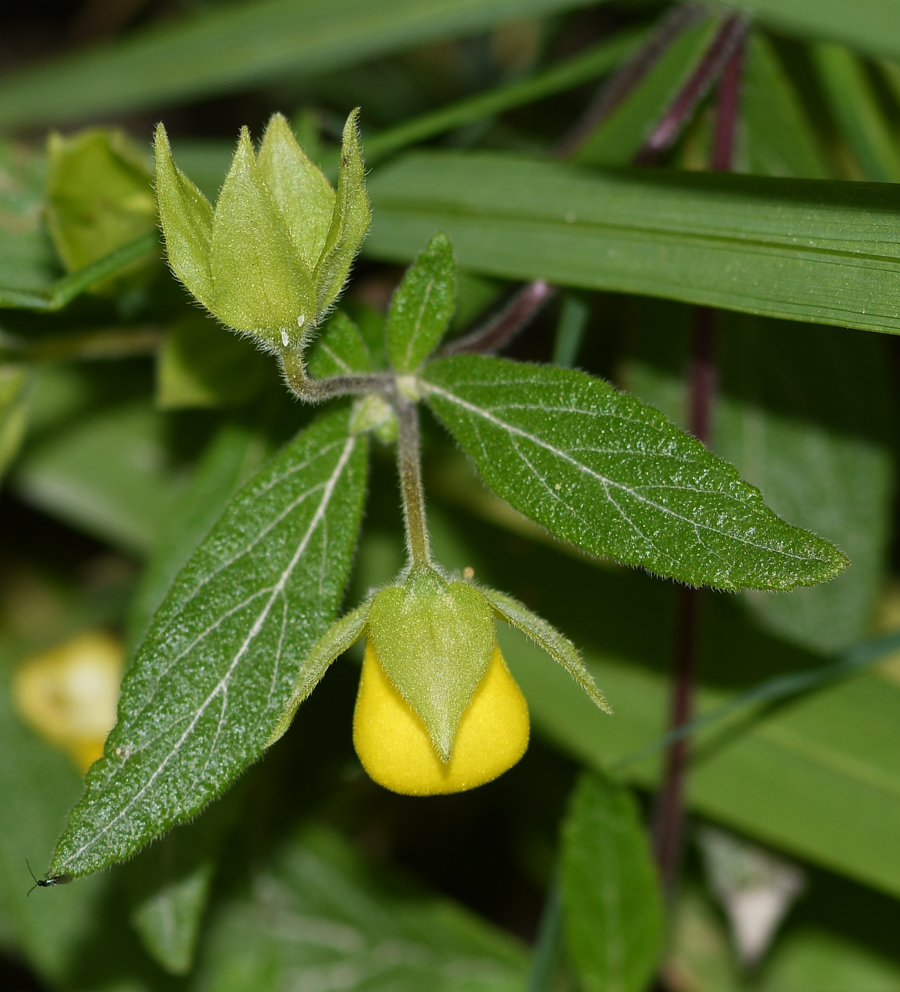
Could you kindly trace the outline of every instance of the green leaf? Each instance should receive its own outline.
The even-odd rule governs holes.
[[[900,328],[900,186],[636,170],[588,171],[561,163],[531,161],[510,154],[433,152],[412,154],[374,174],[369,184],[376,222],[364,248],[368,257],[409,263],[421,244],[440,229],[449,234],[460,267],[513,279],[545,279],[563,285],[648,295],[790,319],[895,332]]]
[[[447,763],[450,759],[460,720],[487,670],[495,644],[493,616],[484,596],[467,583],[458,581],[447,582],[431,569],[414,569],[404,583],[383,589],[374,599],[368,614],[367,634],[388,677],[420,717],[441,759]]]
[[[341,157],[333,215],[327,237],[314,276],[318,314],[323,314],[332,306],[343,289],[353,262],[368,231],[371,220],[371,211],[365,185],[365,171],[358,135],[359,109],[349,115],[343,129]]]
[[[760,175],[819,179],[828,177],[828,170],[815,128],[808,116],[796,90],[771,41],[757,30],[748,37],[741,93],[741,119],[743,128],[740,170]]]
[[[574,155],[574,160],[583,163],[606,165],[625,165],[631,162],[640,150],[653,127],[662,116],[703,58],[722,25],[722,19],[707,17],[679,34],[637,86],[587,138]]]
[[[414,373],[438,344],[446,331],[455,310],[457,285],[456,267],[451,244],[444,234],[438,233],[431,240],[407,272],[393,295],[387,319],[386,330],[389,354],[393,368],[400,373]]]
[[[368,348],[356,324],[342,311],[337,311],[328,321],[319,337],[311,344],[308,354],[307,369],[310,374],[318,378],[355,373],[364,373],[373,370]]]
[[[820,44],[812,48],[813,59],[830,108],[858,163],[863,179],[882,182],[900,182],[900,149],[894,133],[894,124],[887,119],[864,64],[850,52],[836,44]]]
[[[597,555],[606,555],[694,585],[706,584],[723,589],[753,588],[784,589],[832,578],[846,566],[846,558],[829,543],[784,522],[766,507],[758,490],[742,481],[733,467],[710,454],[700,442],[676,429],[660,412],[582,372],[474,356],[459,356],[435,361],[424,372],[423,391],[432,408],[474,461],[483,479],[495,493],[560,538]]]
[[[268,366],[272,363],[251,342],[231,334],[217,322],[198,312],[192,311],[171,326],[166,333],[157,355],[156,404],[161,409],[169,409],[241,406],[261,389]]]
[[[251,333],[270,349],[279,349],[298,339],[304,325],[316,312],[310,273],[305,269],[282,214],[263,180],[247,129],[243,127],[234,159],[216,204],[209,257],[214,289],[212,312],[227,325],[237,330]]]
[[[644,992],[655,970],[663,942],[663,910],[656,872],[635,800],[625,788],[603,777],[583,774],[575,790],[563,830],[562,859],[563,889],[568,947],[580,979],[587,992]]]
[[[187,974],[192,966],[204,911],[207,905],[216,864],[227,832],[237,812],[234,796],[230,796],[218,803],[196,821],[177,828],[143,851],[125,870],[130,919],[151,955],[165,970],[177,975]]]
[[[54,133],[48,138],[47,223],[57,249],[68,272],[75,271],[130,243],[140,236],[156,230],[156,207],[152,187],[152,175],[140,149],[121,131],[97,128],[83,131],[69,138]],[[121,272],[120,276],[136,278],[146,277],[149,256]],[[94,291],[104,289],[103,284],[95,284]]]
[[[46,178],[46,160],[44,156],[27,150],[18,145],[3,141],[0,145],[0,288],[0,305],[4,305],[7,293],[27,295],[57,278],[60,272],[59,262],[43,220],[44,194]]]
[[[312,162],[300,146],[287,121],[282,114],[273,114],[264,134],[258,157],[259,171],[287,223],[291,235],[309,272],[313,271],[324,247],[332,219],[335,199],[335,193],[322,171]]]
[[[261,753],[284,707],[303,658],[334,616],[346,582],[360,518],[365,484],[366,440],[349,434],[347,410],[321,417],[243,488],[176,579],[123,683],[118,722],[107,741],[105,754],[88,773],[85,796],[73,811],[53,858],[53,873],[83,875],[129,857],[151,839],[195,815]]]
[[[587,0],[434,0],[428,3],[415,0],[317,0],[264,0],[209,8],[190,17],[152,27],[122,41],[29,68],[7,78],[0,90],[0,128],[37,127],[43,123],[96,116],[113,111],[173,105],[207,95],[231,92],[282,77],[297,79],[438,39],[476,33],[499,23],[520,20],[589,5]]]
[[[450,901],[426,894],[396,876],[376,871],[334,833],[321,829],[309,829],[293,837],[270,866],[218,913],[212,924],[198,971],[201,986],[211,992],[245,989],[257,992],[277,992],[288,987],[320,989],[336,986],[350,992],[522,992],[527,960],[520,946],[499,930]]]
[[[19,308],[50,312],[59,310],[87,290],[126,268],[136,261],[159,252],[159,238],[155,232],[144,236],[90,264],[66,276],[55,279],[56,271],[48,259],[55,254],[48,236],[42,231],[35,240],[16,237],[10,250],[19,255],[18,261],[28,267],[27,273],[20,269],[15,271],[14,280],[23,280],[27,285],[0,285],[0,308]],[[38,240],[42,245],[46,240],[46,249],[37,250]],[[2,236],[0,236],[0,256],[4,249]],[[42,260],[47,262],[46,270],[41,268]]]
[[[210,264],[213,229],[213,209],[210,203],[185,174],[175,165],[165,128],[161,123],[156,129],[155,140],[156,166],[156,191],[160,222],[166,242],[166,254],[173,272],[195,298],[208,309],[212,308],[215,298],[215,289]]]
[[[884,550],[890,529],[894,471],[888,424],[894,421],[883,337],[826,327],[803,327],[746,316],[721,315],[717,354],[719,394],[714,409],[711,447],[763,491],[772,510],[838,544],[853,564],[832,582],[778,596],[749,594],[748,604],[769,629],[815,650],[838,651],[868,633],[884,578]],[[636,358],[626,365],[622,384],[684,426],[688,402],[683,373],[688,357],[692,315],[688,309],[662,303],[641,306],[639,324],[628,333]]]

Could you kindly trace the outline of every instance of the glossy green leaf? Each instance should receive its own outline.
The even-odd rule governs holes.
[[[695,70],[721,27],[721,20],[717,18],[705,18],[698,24],[691,25],[678,35],[632,92],[616,108],[585,140],[573,157],[577,162],[604,165],[625,165],[631,162],[642,147],[650,132]]]
[[[53,873],[83,875],[125,859],[172,826],[195,815],[261,753],[285,705],[302,660],[333,617],[346,582],[360,518],[365,484],[366,440],[349,434],[347,410],[322,416],[242,489],[176,579],[123,683],[118,722],[107,741],[105,753],[88,774],[85,796],[73,811],[53,858]]]
[[[252,342],[230,333],[217,322],[200,312],[191,311],[167,330],[157,354],[156,403],[160,409],[170,409],[241,406],[260,390],[272,360],[261,354]]]
[[[735,468],[711,455],[701,443],[680,431],[659,412],[597,378],[576,371],[469,355],[437,360],[426,369],[423,388],[427,401],[472,459],[490,489],[558,537],[594,554],[610,556],[689,583],[727,589],[744,588],[785,589],[830,579],[846,566],[846,558],[832,545],[779,519],[765,505],[759,491],[741,480]]]
[[[212,312],[231,328],[253,334],[270,349],[284,347],[298,338],[304,325],[316,312],[311,275],[304,267],[283,215],[263,179],[247,129],[243,128],[230,171],[218,198],[212,224],[209,260],[214,290]]]
[[[98,128],[80,132],[67,138],[53,132],[48,139],[47,224],[67,271],[72,272],[100,259],[157,228],[156,206],[152,186],[153,177],[140,148],[133,144],[124,132]],[[149,257],[120,272],[122,276],[145,277]],[[94,290],[103,288],[103,284],[96,284]]]
[[[370,257],[408,262],[435,230],[447,232],[461,267],[512,279],[547,279],[558,284],[649,295],[791,319],[894,332],[900,330],[900,193],[898,186],[633,170],[586,171],[566,164],[525,160],[518,156],[487,153],[415,153],[373,175],[369,185],[376,221],[364,249]]]
[[[882,182],[900,182],[900,147],[894,134],[895,129],[880,106],[877,94],[865,66],[855,55],[837,44],[820,44],[812,48],[813,59],[829,106],[859,166],[862,178]]]
[[[401,373],[414,373],[437,345],[446,331],[455,310],[457,285],[456,266],[451,245],[445,234],[439,233],[433,237],[405,275],[393,296],[388,314],[386,328],[388,347],[392,368]]]
[[[368,231],[371,219],[371,211],[366,191],[364,166],[358,133],[359,110],[350,113],[344,126],[335,202],[331,224],[314,274],[317,314],[323,314],[332,306],[343,289],[353,262]]]
[[[588,0],[431,0],[426,5],[419,0],[264,0],[207,9],[203,14],[148,29],[126,40],[18,72],[0,87],[0,128],[7,129],[152,106],[170,105],[199,97],[261,85],[275,78],[319,73],[433,40],[478,32],[495,24],[553,13],[586,5]]]
[[[741,93],[741,112],[742,132],[739,138],[739,170],[760,175],[819,179],[828,177],[828,169],[816,130],[807,114],[797,91],[772,42],[762,33],[755,31],[748,37]]]
[[[320,335],[313,342],[308,351],[307,369],[309,373],[318,378],[354,373],[362,373],[371,371],[371,360],[366,343],[355,323],[342,311],[338,311],[329,319]]]
[[[352,992],[522,992],[526,962],[525,953],[511,938],[448,900],[429,895],[393,875],[377,872],[333,832],[318,828],[293,836],[266,870],[259,873],[252,887],[230,901],[214,918],[198,969],[200,983],[210,992],[231,992],[238,988],[274,992],[288,987],[322,989],[336,986]]]
[[[634,797],[623,786],[596,775],[584,774],[576,787],[563,829],[562,869],[567,941],[572,959],[586,992],[644,992],[656,968],[663,944],[663,915],[661,894],[646,835]]]
[[[744,478],[760,488],[774,511],[835,543],[850,557],[851,566],[832,582],[778,596],[749,594],[749,606],[769,629],[815,650],[840,650],[868,633],[884,578],[884,554],[893,503],[893,460],[888,425],[893,421],[884,338],[825,327],[805,327],[744,316],[722,315],[717,347],[718,389],[712,432],[712,450],[735,465]],[[690,310],[665,304],[642,306],[640,323],[632,332],[634,359],[626,365],[622,384],[684,427],[688,402],[683,374],[690,346]]]
[[[322,252],[332,220],[335,198],[335,192],[321,170],[312,162],[298,143],[286,119],[280,114],[274,114],[268,123],[258,155],[259,171],[287,223],[292,239],[299,250],[308,271],[313,270]]]

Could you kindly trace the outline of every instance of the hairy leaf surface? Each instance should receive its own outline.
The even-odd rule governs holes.
[[[597,555],[606,555],[688,583],[725,588],[785,589],[829,579],[845,568],[846,558],[831,544],[786,523],[765,507],[760,491],[741,480],[734,467],[714,456],[697,440],[680,431],[659,412],[597,378],[578,371],[472,356],[458,356],[436,361],[426,370],[423,385],[428,403],[472,458],[490,489],[560,538]]]
[[[365,481],[365,440],[348,432],[348,411],[322,416],[240,491],[175,581],[123,683],[118,723],[107,741],[105,754],[88,773],[85,796],[73,811],[53,858],[52,873],[83,875],[130,856],[146,842],[197,813],[261,753],[283,709],[303,658],[334,616],[345,585],[360,518]]]

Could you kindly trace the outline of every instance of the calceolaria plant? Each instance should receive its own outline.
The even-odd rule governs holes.
[[[333,661],[355,640],[365,638],[365,655],[352,730],[358,756],[370,776],[391,790],[418,795],[458,791],[487,783],[517,762],[528,744],[528,709],[499,649],[494,628],[498,619],[522,630],[568,671],[600,708],[609,708],[575,648],[562,634],[511,597],[476,583],[471,573],[450,574],[431,554],[420,462],[419,408],[424,403],[467,453],[490,490],[564,542],[682,582],[724,589],[788,589],[829,579],[847,564],[833,545],[778,518],[735,470],[653,409],[586,372],[479,355],[477,343],[440,350],[456,304],[456,268],[449,240],[435,232],[394,293],[385,322],[387,368],[375,368],[363,337],[345,313],[323,319],[334,305],[369,225],[369,211],[355,113],[346,122],[336,191],[300,148],[283,117],[273,116],[257,153],[244,130],[215,209],[175,164],[163,128],[157,134],[156,190],[169,264],[190,292],[218,321],[279,357],[291,391],[309,403],[337,399],[240,490],[173,582],[125,676],[117,723],[56,848],[49,877],[83,875],[127,858],[167,829],[194,816],[281,736]],[[401,574],[335,623],[358,538],[366,487],[369,438],[374,435],[395,445],[407,536],[407,565]],[[307,349],[317,331],[321,344],[307,361]]]

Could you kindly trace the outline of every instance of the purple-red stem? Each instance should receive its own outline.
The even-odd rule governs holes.
[[[683,738],[674,742],[667,751],[663,781],[657,799],[655,826],[655,854],[664,891],[671,896],[677,878],[681,860],[684,817],[684,789],[689,753],[689,739]],[[693,715],[703,590],[681,586],[678,595],[670,705],[669,728],[676,729],[689,721]],[[689,372],[689,428],[695,436],[706,444],[710,441],[712,407],[716,385],[715,347],[716,329],[716,310],[698,306],[695,310]],[[741,24],[741,31],[724,67],[718,89],[716,119],[711,166],[716,171],[728,171],[732,165],[739,105],[745,25]]]
[[[537,280],[525,285],[514,294],[505,307],[480,327],[469,334],[450,342],[440,352],[441,356],[464,354],[493,354],[500,350],[528,325],[543,306],[556,292],[556,287],[544,280]]]
[[[556,157],[564,159],[576,154],[590,136],[632,92],[680,34],[703,17],[705,13],[702,7],[691,5],[675,6],[661,21],[636,54],[605,82],[581,118],[559,143],[555,151]]]
[[[735,53],[740,50],[747,30],[747,21],[742,16],[736,15],[727,19],[722,25],[702,59],[675,97],[646,140],[633,162],[638,165],[651,165],[674,143],[702,100],[723,73],[723,69],[730,64]],[[727,145],[731,149],[734,120],[727,122]],[[734,86],[736,93],[740,75],[740,66],[738,66]],[[730,150],[728,159],[729,164],[719,168],[730,168]],[[717,120],[717,143],[720,124]]]

